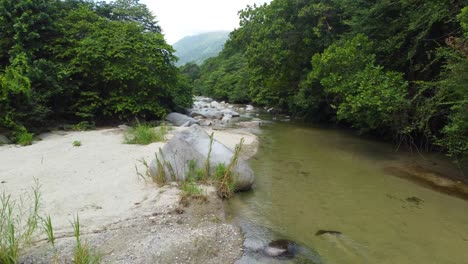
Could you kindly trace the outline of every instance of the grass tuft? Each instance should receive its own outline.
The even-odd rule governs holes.
[[[164,124],[159,127],[155,128],[151,127],[150,125],[139,124],[131,129],[125,134],[124,143],[129,144],[134,144],[147,145],[154,142],[164,141],[168,131],[167,127]]]
[[[43,227],[47,235],[49,242],[53,245],[51,246],[55,248],[55,237],[54,235],[52,223],[50,215],[48,215],[45,219],[41,220],[43,221]]]
[[[215,171],[215,184],[217,188],[217,192],[219,197],[223,199],[229,199],[234,193],[236,188],[233,170],[237,164],[242,147],[244,142],[244,138],[242,138],[239,144],[236,145],[233,156],[230,163],[227,167],[223,164],[218,164]]]
[[[31,145],[33,140],[34,135],[32,133],[24,132],[20,132],[16,137],[16,143],[23,146]]]
[[[72,144],[74,145],[72,146],[78,147],[82,145],[81,141],[76,140],[75,141],[74,140]]]
[[[12,200],[11,195],[7,195],[4,191],[0,197],[0,263],[5,264],[12,264],[17,263],[21,250],[31,242],[31,238],[37,227],[39,217],[38,213],[40,205],[40,187],[38,181],[33,189],[33,196],[25,199],[21,198],[19,202]],[[25,207],[25,203],[32,199],[33,201],[33,206]]]
[[[74,235],[76,239],[76,247],[74,253],[73,263],[76,264],[96,264],[100,263],[101,259],[101,255],[99,254],[94,250],[90,248],[87,242],[82,242],[81,239],[79,216],[77,215],[72,224],[74,231]]]
[[[77,131],[84,131],[91,130],[95,129],[95,124],[93,122],[83,121],[71,126],[72,130]]]

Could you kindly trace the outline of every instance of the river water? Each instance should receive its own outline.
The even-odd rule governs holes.
[[[228,214],[242,226],[246,236],[246,253],[239,263],[347,263],[351,264],[374,263],[413,264],[417,263],[456,264],[468,263],[468,201],[432,190],[407,180],[393,176],[386,169],[390,164],[397,165],[407,158],[405,153],[395,153],[392,145],[359,137],[348,131],[286,123],[277,123],[263,129],[259,151],[250,163],[256,175],[254,191],[238,194],[227,203]],[[260,252],[262,248],[270,239],[283,238],[293,240],[309,252],[305,258],[277,260],[264,257]],[[317,230],[338,230],[342,235],[330,234],[316,235]]]

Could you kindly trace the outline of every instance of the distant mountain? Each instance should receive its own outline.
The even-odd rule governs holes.
[[[229,31],[218,31],[216,32],[203,33],[198,35],[190,36],[185,37],[172,45],[176,51],[175,54],[180,59],[176,64],[178,66],[184,65],[188,62],[194,62],[200,65],[208,58],[216,56],[222,49],[224,44],[229,36]]]

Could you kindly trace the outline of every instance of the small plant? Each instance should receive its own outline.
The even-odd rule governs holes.
[[[181,185],[181,189],[183,193],[184,196],[194,197],[201,196],[203,195],[203,191],[199,188],[196,182],[192,181],[183,181]]]
[[[35,136],[31,133],[29,133],[25,131],[24,132],[20,132],[16,137],[16,143],[23,146],[31,145],[33,140],[33,136]]]
[[[74,256],[73,263],[78,264],[96,264],[100,263],[101,259],[101,256],[91,249],[86,242],[82,242],[81,239],[79,216],[77,215],[72,224],[74,231],[74,235],[76,239],[76,247],[74,252]]]
[[[214,138],[214,133],[211,133],[210,136],[210,141],[209,150],[207,156],[207,158],[205,162],[204,179],[205,180],[209,178],[210,174],[210,160],[212,149]]]
[[[52,223],[50,215],[48,215],[45,219],[41,220],[43,221],[43,227],[47,235],[49,242],[53,245],[51,246],[55,248],[55,237],[54,235]]]
[[[217,192],[219,197],[223,199],[228,199],[232,196],[235,191],[236,186],[235,185],[235,181],[233,173],[234,168],[237,164],[242,147],[244,142],[244,138],[242,138],[239,144],[236,145],[233,156],[230,163],[227,167],[223,164],[218,164],[215,171],[215,184],[217,188]]]
[[[93,122],[83,121],[71,126],[72,130],[77,131],[85,131],[95,129],[95,124]]]
[[[175,175],[170,164],[166,163],[163,157],[162,151],[160,147],[159,151],[162,158],[159,158],[155,152],[155,158],[157,166],[157,175],[152,175],[150,171],[150,167],[146,160],[143,159],[138,161],[145,167],[145,172],[143,173],[139,171],[137,166],[135,166],[136,172],[138,176],[144,180],[150,179],[159,186],[164,186],[167,182],[165,167],[167,167],[173,180],[175,180]]]
[[[4,192],[0,197],[0,263],[5,264],[12,264],[18,262],[20,251],[31,242],[31,238],[37,227],[38,219],[38,213],[40,205],[40,186],[36,180],[36,185],[33,189],[33,197],[29,197],[26,199],[21,198],[19,204]],[[33,198],[33,206],[25,208],[25,203]]]
[[[165,140],[165,137],[167,133],[167,126],[163,125],[157,128],[154,128],[148,125],[139,124],[135,127],[131,129],[125,134],[124,139],[124,143],[129,144],[135,144],[146,145],[151,143]]]
[[[188,164],[188,171],[186,175],[186,179],[190,181],[205,181],[205,175],[203,169],[198,168],[195,160],[190,160]]]
[[[78,147],[82,145],[81,141],[76,140],[75,141],[74,140],[72,144],[74,145],[72,146]]]

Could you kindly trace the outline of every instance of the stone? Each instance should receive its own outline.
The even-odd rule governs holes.
[[[253,111],[254,111],[254,107],[251,105],[246,105],[246,111],[250,111],[248,112]]]
[[[202,116],[206,118],[213,119],[220,119],[223,117],[223,113],[222,112],[215,109],[209,108],[203,108],[205,109],[195,110],[190,113],[190,117]]]
[[[219,107],[219,103],[215,101],[212,101],[210,104],[212,108],[216,108]]]
[[[192,125],[191,127],[178,133],[163,146],[161,153],[157,153],[159,159],[170,165],[165,167],[165,173],[168,180],[172,180],[168,167],[172,167],[176,180],[184,180],[189,169],[188,165],[190,161],[194,161],[199,168],[203,168],[209,151],[210,140],[210,136],[204,129],[197,125]],[[236,165],[233,169],[236,185],[236,190],[241,191],[250,189],[254,181],[254,174],[247,162],[240,157]],[[210,171],[213,173],[218,163],[223,163],[227,165],[230,163],[234,153],[224,145],[216,140],[213,140],[212,150],[210,158]],[[150,162],[150,173],[152,177],[156,177],[159,169],[155,158]]]
[[[231,115],[233,117],[239,117],[240,115],[239,113],[233,110],[229,109],[224,109],[220,111],[223,115]]]
[[[165,119],[173,124],[177,126],[181,126],[187,124],[185,123],[189,122],[189,125],[198,124],[198,121],[188,116],[178,113],[173,112],[173,113],[168,114]]]
[[[223,119],[222,117],[222,121],[226,123],[230,123],[232,118],[232,115],[228,114],[226,115],[224,115]]]
[[[264,252],[266,256],[273,257],[278,257],[282,256],[289,257],[293,257],[295,254],[297,250],[297,246],[296,245],[293,241],[282,239],[278,240],[276,240],[271,242],[264,248]]]
[[[0,145],[7,144],[11,144],[11,142],[6,136],[2,135],[0,135]]]

